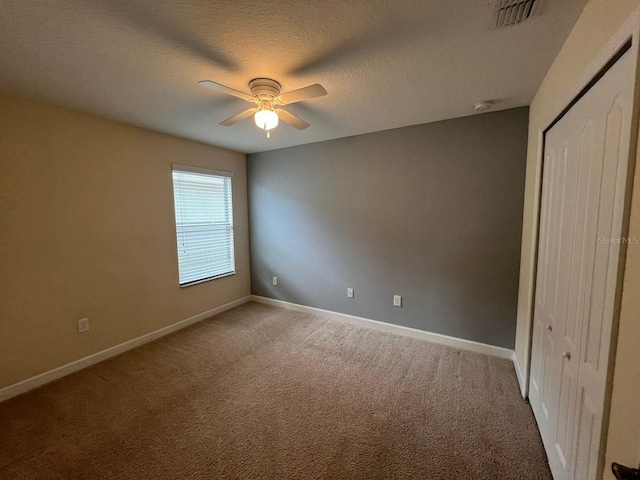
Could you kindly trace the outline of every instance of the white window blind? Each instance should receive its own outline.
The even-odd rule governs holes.
[[[173,178],[179,269],[179,284],[183,286],[235,273],[235,269],[231,173],[216,172],[190,167],[173,165]]]

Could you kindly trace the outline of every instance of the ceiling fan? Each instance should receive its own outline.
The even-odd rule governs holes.
[[[267,138],[270,138],[270,130],[276,127],[280,119],[299,130],[309,127],[308,123],[287,111],[276,107],[280,105],[286,105],[326,95],[327,91],[320,84],[315,84],[283,94],[280,93],[281,86],[277,81],[266,78],[257,78],[249,81],[250,94],[239,91],[209,80],[200,81],[199,84],[217,91],[231,95],[256,104],[255,108],[250,108],[223,121],[220,125],[231,126],[253,115],[257,126],[267,131]]]

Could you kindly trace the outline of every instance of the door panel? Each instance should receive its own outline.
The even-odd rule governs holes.
[[[551,338],[548,334],[548,329],[552,327],[546,313],[549,287],[548,286],[548,272],[550,268],[549,254],[551,250],[549,235],[552,212],[551,205],[556,189],[554,181],[556,168],[556,150],[550,146],[545,153],[545,169],[543,173],[543,177],[541,213],[540,244],[538,266],[538,284],[533,330],[533,349],[536,353],[532,355],[531,370],[531,386],[530,397],[532,406],[538,415],[542,415],[548,420],[547,396],[543,393],[549,389],[544,387],[548,381],[551,363],[547,361],[549,355],[553,355],[553,346],[550,342]],[[546,422],[541,428],[546,428]]]
[[[585,389],[581,389],[579,394],[577,432],[577,436],[576,449],[577,453],[573,478],[578,479],[588,479],[596,477],[597,467],[599,442],[597,437],[598,413],[598,409],[590,399]]]
[[[551,397],[551,381],[553,365],[554,350],[553,337],[549,332],[545,332],[543,342],[545,345],[544,367],[543,372],[541,398],[541,406],[545,415],[545,418],[549,419],[549,405]]]
[[[556,432],[555,441],[555,447],[560,457],[563,469],[566,469],[566,460],[571,451],[573,438],[573,424],[572,419],[573,407],[575,403],[575,392],[576,376],[568,361],[564,361],[561,365],[560,384],[557,419],[555,428]]]

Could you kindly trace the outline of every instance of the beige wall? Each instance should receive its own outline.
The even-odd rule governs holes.
[[[520,282],[516,339],[516,353],[523,370],[527,369],[528,362],[529,324],[532,300],[532,280],[535,240],[540,167],[539,132],[543,125],[564,103],[586,69],[633,11],[640,6],[640,0],[591,0],[587,5],[539,89],[530,107],[529,133]],[[640,412],[638,405],[640,394],[640,350],[636,347],[640,339],[640,323],[636,315],[640,308],[640,247],[630,246],[628,251],[620,325],[620,332],[614,380],[610,434],[606,460],[608,465],[612,460],[636,463],[639,446]],[[640,235],[640,199],[637,191],[640,186],[640,178],[636,178],[636,183],[631,214],[630,235]],[[604,478],[614,478],[607,473]]]
[[[0,94],[0,388],[158,329],[250,294],[245,155],[238,153]],[[172,186],[171,162],[237,172],[233,180],[237,275],[179,289]],[[76,320],[89,316],[91,332],[78,335]]]

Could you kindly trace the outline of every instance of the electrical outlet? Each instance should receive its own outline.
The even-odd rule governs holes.
[[[272,280],[273,285],[276,286],[278,285],[278,278],[274,276]]]
[[[78,329],[78,333],[82,333],[86,332],[90,330],[89,320],[88,318],[84,318],[77,321]]]
[[[350,298],[354,298],[354,289],[352,288],[347,288],[347,297]]]
[[[393,305],[397,307],[401,307],[402,305],[402,296],[398,295],[394,295],[393,300]]]

